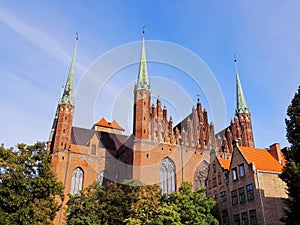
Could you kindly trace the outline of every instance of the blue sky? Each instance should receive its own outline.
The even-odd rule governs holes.
[[[282,147],[288,145],[285,136],[285,124],[286,110],[298,87],[300,79],[300,32],[299,28],[300,14],[300,5],[298,1],[281,0],[223,1],[216,0],[206,1],[70,1],[7,1],[0,1],[0,74],[1,80],[0,97],[1,113],[0,121],[1,127],[0,142],[9,147],[21,142],[31,144],[38,140],[48,140],[56,105],[67,76],[74,47],[75,32],[80,31],[79,37],[75,86],[78,87],[87,69],[99,57],[115,47],[141,40],[141,27],[146,24],[146,40],[160,40],[174,43],[189,49],[200,57],[209,67],[218,81],[224,97],[226,108],[226,120],[228,124],[233,115],[236,103],[235,96],[235,70],[233,62],[233,55],[238,54],[238,68],[248,105],[250,107],[256,147],[264,148],[278,141]],[[180,72],[162,66],[148,63],[149,75],[157,75],[161,76],[165,73],[178,73],[177,84],[181,87],[189,87],[188,80],[180,79]],[[133,80],[137,77],[138,64],[123,70],[113,80],[117,88],[122,88],[126,76]],[[109,97],[100,96],[95,104],[95,121],[104,116],[114,120],[105,111],[105,106],[110,103]],[[185,92],[196,102],[195,91],[192,87]],[[208,104],[203,95],[203,105],[209,108]],[[111,89],[110,96],[114,96],[115,89]]]

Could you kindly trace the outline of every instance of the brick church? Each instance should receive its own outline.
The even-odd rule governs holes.
[[[241,146],[253,148],[254,144],[250,112],[245,99],[238,73],[236,72],[236,90],[237,104],[235,112],[229,126],[217,134],[215,132],[213,122],[208,120],[207,110],[202,107],[199,98],[197,104],[191,107],[191,113],[175,125],[172,116],[168,116],[168,110],[159,98],[155,102],[151,102],[151,89],[148,76],[145,43],[143,34],[139,67],[137,74],[137,80],[134,88],[133,131],[132,135],[123,135],[124,130],[116,120],[108,121],[102,117],[97,123],[91,124],[91,128],[83,128],[73,126],[74,111],[76,107],[74,103],[74,82],[77,44],[77,38],[73,57],[65,86],[57,108],[48,144],[48,148],[52,154],[53,171],[57,174],[58,179],[64,184],[66,197],[63,204],[64,206],[68,199],[67,194],[75,194],[95,181],[105,184],[105,182],[110,181],[121,183],[125,180],[136,179],[146,184],[160,184],[163,193],[175,192],[183,181],[192,182],[195,189],[205,185],[209,166],[215,155],[231,154],[234,148],[233,141],[238,140]],[[62,212],[56,219],[56,224],[61,224],[63,219]]]

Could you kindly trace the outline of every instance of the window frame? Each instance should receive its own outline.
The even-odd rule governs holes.
[[[162,160],[160,168],[160,185],[163,194],[167,194],[176,191],[176,166],[173,160],[168,157],[167,157]]]
[[[234,225],[240,225],[240,215],[239,214],[235,214],[234,216],[233,214],[233,219]]]
[[[237,190],[232,190],[234,191],[231,191],[232,205],[234,206],[238,204],[238,195]]]
[[[222,223],[224,225],[228,225],[229,224],[228,211],[227,210],[223,210],[221,213],[221,217]]]
[[[76,167],[73,172],[72,175],[71,185],[70,189],[70,193],[71,195],[75,195],[79,193],[83,188],[84,178],[84,172],[82,168],[80,167]]]
[[[249,225],[248,216],[248,215],[247,211],[243,212],[241,214],[241,224],[244,225]]]
[[[256,210],[254,209],[249,211],[250,223],[252,225],[257,225],[258,223],[257,224],[257,219]]]
[[[223,190],[221,191],[220,192],[220,202],[226,202],[227,200],[226,192],[227,191]]]
[[[250,201],[254,199],[254,198],[253,183],[249,183],[251,184],[246,185],[247,201]]]
[[[96,150],[97,148],[95,144],[92,144],[91,149],[91,153],[92,155],[96,155]]]
[[[232,180],[234,181],[238,180],[237,169],[235,166],[233,169],[232,167]]]
[[[241,178],[246,176],[245,172],[245,168],[244,163],[241,164],[237,167],[239,167],[239,171],[240,175]]]
[[[238,190],[239,200],[240,204],[247,202],[246,201],[245,188],[244,187],[240,187]]]

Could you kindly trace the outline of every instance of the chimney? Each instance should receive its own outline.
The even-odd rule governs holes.
[[[273,144],[269,147],[269,151],[274,158],[281,164],[283,163],[283,156],[281,152],[280,145],[279,143],[275,143]]]

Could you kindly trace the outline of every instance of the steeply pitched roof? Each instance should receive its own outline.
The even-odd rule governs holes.
[[[98,121],[95,125],[99,126],[108,127],[109,127],[109,125],[107,121],[106,121],[104,117],[103,117],[99,120],[101,121]]]
[[[98,131],[92,129],[88,129],[76,127],[72,127],[71,138],[72,145],[73,144],[78,145],[87,146],[91,138],[95,135],[97,136],[97,137],[100,141],[100,146],[104,147],[107,149],[113,150],[117,150],[125,143],[128,138],[128,136],[126,135],[122,135],[104,132]]]
[[[248,147],[244,147],[240,146],[239,148],[241,152],[249,164],[250,163],[254,163],[256,168],[256,169],[265,171],[276,172],[282,172],[282,166],[268,151],[268,150],[253,148]]]
[[[60,104],[68,104],[74,106],[74,85],[75,67],[76,57],[77,45],[78,37],[76,37],[76,41],[75,48],[71,64],[67,80],[64,90],[63,94],[60,100]]]
[[[247,105],[243,91],[239,76],[237,69],[237,66],[236,68],[236,92],[237,102],[236,115],[243,113],[250,113],[250,111]]]
[[[94,125],[98,126],[110,128],[124,131],[125,129],[120,126],[114,119],[111,123],[106,121],[105,118],[101,118],[100,121],[99,121]]]
[[[120,126],[116,121],[117,120],[113,120],[110,125],[113,129],[124,130],[122,131],[126,130]]]
[[[136,86],[135,85],[136,90],[150,90],[150,85],[148,77],[146,61],[146,55],[144,39],[144,32],[143,30],[142,43],[142,49],[140,62],[138,78]]]
[[[228,170],[230,166],[230,159],[226,159],[222,158],[219,156],[217,156],[220,163],[223,168]]]

